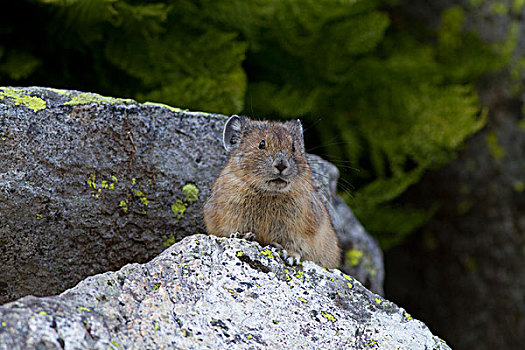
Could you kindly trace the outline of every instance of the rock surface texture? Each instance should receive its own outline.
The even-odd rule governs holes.
[[[189,112],[166,106],[105,97],[95,94],[35,87],[31,88],[0,88],[0,304],[29,294],[52,295],[71,287],[87,276],[119,268],[128,263],[149,261],[167,247],[188,235],[205,232],[200,209],[209,194],[209,188],[228,157],[221,144],[221,132],[227,116]],[[316,187],[324,194],[344,248],[361,251],[362,258],[357,264],[345,267],[347,272],[356,276],[375,292],[382,293],[383,270],[382,255],[376,243],[353,217],[347,206],[335,196],[337,168],[313,155],[310,162],[316,173],[325,174],[314,179]]]
[[[203,235],[193,235],[172,246],[149,263],[127,265],[117,272],[110,272],[90,277],[58,296],[38,298],[30,296],[0,307],[0,349],[168,349],[269,349],[450,349],[444,342],[432,334],[422,322],[413,319],[401,308],[364,288],[359,282],[337,270],[327,270],[309,262],[294,268],[286,266],[274,250],[244,240],[220,238]]]

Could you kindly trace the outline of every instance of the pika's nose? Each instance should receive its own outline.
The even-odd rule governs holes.
[[[282,158],[277,158],[273,163],[273,167],[278,170],[279,173],[283,173],[285,170],[289,168],[289,164],[287,160]]]

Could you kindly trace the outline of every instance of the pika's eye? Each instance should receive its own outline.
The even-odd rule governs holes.
[[[265,149],[265,140],[261,140],[261,142],[259,144],[259,149]]]
[[[295,145],[296,144],[292,143],[292,152],[295,152],[296,148],[295,149]]]

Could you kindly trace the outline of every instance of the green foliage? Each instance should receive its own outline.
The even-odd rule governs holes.
[[[501,68],[508,56],[484,44],[472,34],[463,32],[463,11],[454,6],[443,14],[443,25],[434,33],[412,24],[402,22],[388,27],[388,16],[370,7],[356,15],[338,17],[337,26],[342,23],[358,30],[359,36],[368,38],[365,45],[353,38],[347,40],[352,45],[344,46],[340,41],[348,31],[332,30],[334,24],[329,21],[311,31],[308,41],[301,37],[301,50],[290,50],[286,47],[270,45],[262,55],[248,58],[254,66],[249,67],[255,79],[250,79],[246,112],[254,111],[255,115],[287,117],[296,117],[298,113],[315,126],[327,156],[336,163],[342,159],[343,178],[358,188],[352,193],[344,196],[366,228],[378,237],[383,247],[390,247],[425,222],[434,213],[435,207],[425,210],[396,206],[394,201],[412,185],[418,182],[426,169],[441,166],[450,160],[467,136],[479,130],[485,123],[485,113],[481,111],[473,84],[481,74]],[[361,171],[345,172],[344,160]],[[285,39],[293,44],[294,36]],[[275,60],[268,65],[267,57]]]
[[[485,120],[473,84],[481,74],[499,69],[510,57],[519,33],[516,29],[507,42],[488,46],[463,29],[464,14],[460,7],[452,7],[444,12],[439,30],[433,32],[405,17],[400,7],[402,0],[227,0],[134,1],[130,0],[27,0],[14,2],[18,10],[0,14],[0,33],[10,34],[0,46],[0,78],[2,85],[42,85],[91,91],[114,96],[122,96],[165,103],[185,108],[230,114],[239,112],[261,118],[301,118],[316,129],[308,143],[318,142],[326,156],[340,166],[344,183],[351,183],[356,187],[352,193],[342,186],[343,195],[367,229],[377,236],[385,247],[393,245],[428,219],[435,209],[414,209],[396,205],[396,199],[419,180],[427,169],[440,166],[448,162],[467,137],[481,128]],[[359,171],[347,171],[346,163]],[[522,6],[522,1],[515,1],[514,7]]]

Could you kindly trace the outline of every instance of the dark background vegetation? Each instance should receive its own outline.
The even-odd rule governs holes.
[[[101,0],[23,0],[10,2],[11,9],[0,11],[0,84],[18,86],[35,85],[95,92],[106,95],[158,102],[188,109],[275,119],[301,118],[306,127],[307,147],[336,164],[341,171],[340,192],[367,230],[375,236],[386,251],[387,295],[427,322],[434,331],[460,348],[469,348],[473,341],[462,336],[468,329],[455,332],[447,328],[447,318],[462,319],[453,311],[435,315],[436,309],[461,308],[461,303],[448,303],[446,294],[426,301],[422,291],[440,284],[439,279],[420,284],[429,275],[418,265],[417,275],[406,270],[413,268],[409,254],[427,255],[423,250],[438,245],[440,238],[429,234],[442,217],[460,218],[476,204],[458,199],[467,189],[456,181],[462,177],[439,176],[454,173],[451,162],[466,145],[466,141],[484,133],[481,149],[495,158],[504,156],[497,132],[493,131],[495,108],[512,100],[510,107],[520,118],[523,59],[519,54],[525,1],[439,1],[435,2],[391,0],[279,0],[257,1],[235,0],[165,1]],[[479,15],[487,16],[501,36],[486,38],[471,19]],[[524,173],[512,181],[514,193],[522,193]],[[477,153],[464,151],[458,167],[462,169]],[[489,316],[471,327],[485,334],[482,327],[496,321]],[[519,339],[523,334],[496,334],[490,337],[501,337],[500,345],[509,339]],[[522,323],[525,312],[515,315],[511,327]],[[478,263],[468,254],[465,264],[475,269]],[[449,200],[461,208],[450,213]],[[503,93],[493,92],[496,84],[505,88]],[[459,278],[446,272],[438,278]],[[487,98],[486,91],[502,98]],[[455,231],[444,224],[437,229]],[[439,197],[449,189],[448,197]]]

